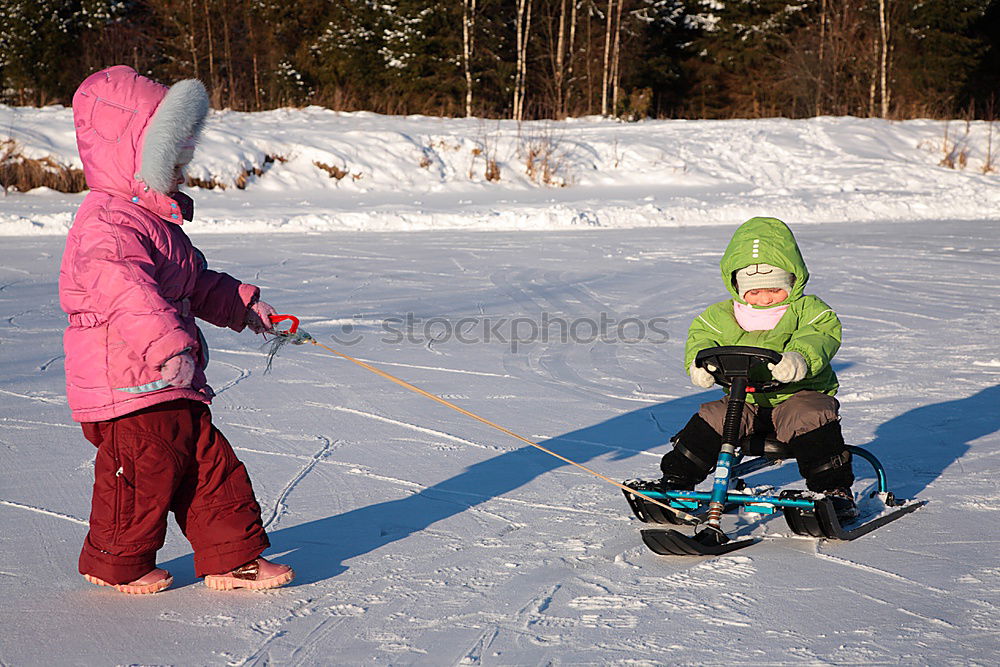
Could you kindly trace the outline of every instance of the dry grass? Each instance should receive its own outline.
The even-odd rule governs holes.
[[[993,172],[997,169],[994,163],[993,140],[993,130],[994,122],[991,118],[988,123],[988,134],[986,154],[981,170],[982,174],[988,174]]]
[[[561,172],[564,165],[564,157],[559,148],[558,143],[547,136],[529,139],[522,148],[526,172],[530,180],[538,184],[557,187],[565,187],[567,183]]]
[[[497,158],[500,125],[498,121],[496,132],[491,132],[487,127],[486,123],[481,120],[478,127],[478,136],[475,142],[475,146],[470,150],[470,161],[468,171],[468,178],[474,181],[476,177],[477,163],[481,157],[484,164],[483,178],[488,182],[499,182],[501,178],[501,170]]]
[[[457,142],[451,143],[444,139],[439,139],[441,140],[429,142],[428,146],[432,149],[438,148],[444,150],[449,150],[455,152],[462,150],[462,144]]]
[[[329,165],[325,163],[314,160],[313,165],[328,173],[329,177],[340,181],[350,173],[346,169],[342,169],[334,165]]]
[[[484,177],[487,182],[499,182],[501,179],[501,171],[495,155],[496,151],[495,146],[491,152],[488,148],[486,151],[478,147],[471,149],[472,160],[470,163],[468,178],[473,179],[475,175],[475,164],[478,158],[482,157],[484,161]]]
[[[486,158],[486,166],[484,176],[487,181],[492,182],[499,182],[501,179],[501,174],[499,166],[496,160],[492,158]]]
[[[12,190],[23,192],[39,187],[47,187],[60,192],[75,193],[85,191],[87,187],[83,171],[60,164],[50,157],[35,159],[23,157],[15,140],[0,140],[0,183],[5,191]],[[261,177],[275,162],[283,163],[288,159],[279,155],[266,155],[262,166],[243,170],[231,185],[212,178],[207,180],[190,176],[186,178],[186,186],[207,189],[219,189],[224,190],[233,185],[238,189],[246,189],[251,176]]]
[[[959,122],[964,122],[964,131],[953,133],[950,120],[944,122],[943,135],[940,141],[929,139],[922,140],[916,145],[919,149],[941,154],[938,165],[947,168],[961,170],[972,167],[969,160],[974,148],[978,151],[982,148],[983,156],[982,164],[977,168],[982,175],[998,172],[997,159],[998,155],[994,147],[994,121],[988,118],[986,122],[986,129],[985,148],[981,145],[981,140],[978,136],[973,146],[971,127],[972,121],[967,119]]]
[[[965,133],[960,139],[954,140],[949,137],[950,124],[947,121],[944,126],[944,134],[941,146],[943,156],[938,165],[953,169],[963,169],[967,166],[969,150],[968,141],[970,129],[970,123],[966,121]]]
[[[250,169],[244,169],[236,178],[233,184],[236,188],[241,190],[246,188],[249,182],[251,175],[259,177],[263,175],[270,167],[274,162],[284,163],[288,158],[278,155],[265,155],[263,166]],[[219,189],[223,190],[227,189],[227,184],[213,178],[206,180],[190,176],[187,176],[185,182],[186,186],[207,189]]]
[[[60,164],[50,157],[38,159],[23,156],[17,143],[11,139],[5,139],[0,142],[0,182],[5,192],[9,190],[24,192],[40,187],[46,187],[60,192],[71,193],[81,192],[87,188],[83,171]]]
[[[971,121],[966,120],[964,133],[956,139],[951,135],[949,123],[945,122],[943,137],[940,146],[942,156],[938,164],[947,168],[963,170],[969,166],[970,142],[970,129]],[[994,120],[987,120],[987,130],[986,145],[984,151],[983,163],[979,170],[983,175],[995,172],[997,168],[994,151]],[[925,145],[931,142],[922,142],[921,146]]]
[[[364,177],[363,172],[351,173],[346,168],[342,169],[334,165],[330,165],[314,160],[313,165],[328,173],[329,176],[339,181],[350,174],[354,182],[360,180]]]

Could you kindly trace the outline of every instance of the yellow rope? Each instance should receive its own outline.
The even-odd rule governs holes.
[[[396,384],[428,398],[502,432],[605,481],[619,488],[637,495],[642,495],[647,501],[669,510],[672,514],[685,521],[695,523],[700,521],[697,517],[681,511],[612,479],[546,448],[504,427],[448,401],[381,370],[373,366],[327,346],[310,337],[309,342],[324,349],[333,354],[351,362]]]

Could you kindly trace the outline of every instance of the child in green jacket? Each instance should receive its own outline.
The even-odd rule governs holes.
[[[839,384],[830,363],[841,342],[841,324],[835,312],[816,296],[802,294],[810,275],[791,231],[780,219],[757,217],[742,224],[734,234],[720,263],[723,281],[733,298],[711,305],[692,321],[685,349],[685,365],[694,385],[709,389],[715,381],[706,370],[696,367],[693,360],[700,350],[716,346],[741,345],[766,348],[782,353],[781,363],[768,364],[773,378],[788,384],[775,393],[748,393],[741,426],[741,437],[756,432],[774,432],[778,440],[788,444],[810,491],[821,492],[832,498],[839,518],[844,521],[858,516],[850,487],[854,480],[850,454],[843,439],[839,418],[839,403],[834,397]],[[662,488],[690,490],[713,470],[721,447],[721,435],[728,397],[704,404],[681,431],[672,438],[673,449],[661,458]]]

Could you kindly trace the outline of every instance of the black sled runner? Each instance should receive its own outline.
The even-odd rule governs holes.
[[[623,483],[634,491],[622,491],[635,516],[646,523],[696,526],[692,536],[675,529],[651,528],[641,530],[642,539],[651,550],[661,555],[719,555],[757,543],[757,538],[732,539],[721,529],[721,515],[734,508],[761,515],[782,511],[789,528],[796,534],[834,540],[853,540],[921,507],[927,501],[899,500],[888,489],[884,468],[875,456],[860,447],[848,446],[849,452],[871,464],[876,473],[877,489],[871,496],[880,500],[884,510],[866,521],[855,520],[845,525],[838,519],[832,499],[812,492],[787,490],[775,495],[753,492],[743,481],[741,477],[766,467],[780,464],[791,457],[788,447],[772,437],[751,436],[739,442],[739,428],[747,393],[775,391],[783,385],[775,380],[751,381],[752,371],[760,366],[781,361],[781,354],[764,348],[741,346],[723,346],[703,350],[696,356],[696,365],[709,371],[720,385],[731,388],[722,434],[722,447],[716,465],[711,492],[662,490],[657,482],[630,480]]]

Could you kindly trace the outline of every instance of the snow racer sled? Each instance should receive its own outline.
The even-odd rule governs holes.
[[[646,523],[698,526],[691,536],[674,529],[653,528],[641,530],[643,542],[654,552],[664,555],[718,555],[754,544],[759,538],[730,539],[720,527],[722,513],[735,508],[760,515],[782,511],[789,527],[795,534],[837,540],[852,540],[921,507],[927,501],[899,500],[888,489],[884,468],[875,456],[860,447],[848,446],[849,452],[873,465],[878,485],[870,496],[880,500],[885,509],[869,520],[857,519],[843,526],[838,518],[831,498],[807,491],[785,490],[776,495],[760,493],[748,487],[741,477],[766,467],[781,464],[792,456],[787,445],[771,437],[755,434],[739,440],[739,427],[747,393],[776,391],[784,385],[776,380],[754,381],[750,379],[752,368],[781,361],[781,354],[765,348],[742,346],[722,346],[701,350],[696,357],[696,365],[710,372],[718,384],[730,389],[722,436],[722,448],[717,460],[711,492],[663,489],[658,482],[635,480],[623,482],[634,491],[623,492],[635,516]],[[650,498],[669,506],[648,502]]]

